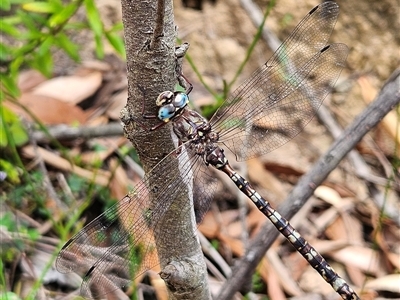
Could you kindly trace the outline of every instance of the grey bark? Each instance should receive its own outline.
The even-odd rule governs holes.
[[[122,119],[126,136],[133,144],[137,150],[146,173],[150,172],[155,167],[157,163],[175,148],[173,142],[169,125],[151,132],[147,129],[160,122],[156,120],[144,120],[142,116],[144,108],[146,114],[157,114],[155,100],[160,93],[167,90],[173,91],[176,82],[175,65],[175,42],[176,36],[172,1],[136,1],[122,0],[122,10],[127,58],[128,94],[127,104],[123,111]],[[195,238],[187,239],[188,236],[195,237],[195,221],[191,214],[181,214],[183,208],[191,196],[187,193],[179,199],[170,199],[173,203],[168,211],[158,224],[156,228],[162,228],[162,233],[156,235],[155,229],[155,240],[162,270],[161,277],[166,281],[169,292],[170,299],[210,299],[205,264],[199,244]],[[157,185],[162,184],[166,176],[180,171],[176,165],[176,169],[153,176],[153,180],[148,188],[152,191],[151,202],[157,198]],[[185,231],[184,235],[178,234]]]

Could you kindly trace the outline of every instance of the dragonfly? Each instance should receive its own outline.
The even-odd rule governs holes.
[[[296,27],[268,61],[226,99],[209,121],[198,113],[188,107],[189,96],[192,86],[189,82],[185,91],[164,91],[157,97],[158,115],[142,117],[146,118],[157,117],[161,122],[149,130],[155,130],[171,122],[173,131],[179,141],[177,148],[158,163],[130,193],[87,225],[64,245],[56,259],[56,267],[61,272],[75,272],[82,275],[81,295],[90,298],[99,298],[116,289],[125,290],[132,284],[132,280],[158,264],[155,234],[162,234],[163,228],[158,225],[176,199],[183,193],[191,192],[201,196],[200,205],[195,205],[197,222],[201,222],[210,205],[217,185],[213,171],[217,170],[227,174],[240,191],[244,193],[287,239],[294,247],[321,275],[343,299],[359,299],[356,293],[334,270],[328,263],[250,184],[232,168],[223,150],[231,150],[239,161],[265,154],[281,146],[300,133],[313,117],[326,95],[330,92],[346,62],[348,51],[347,45],[339,43],[327,44],[339,13],[339,6],[334,2],[328,1],[313,8]],[[182,213],[190,213],[194,206],[188,202]],[[170,174],[162,180],[162,184],[154,185],[166,173]],[[151,202],[150,197],[157,197]]]

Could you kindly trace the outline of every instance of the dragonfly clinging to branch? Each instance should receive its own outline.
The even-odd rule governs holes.
[[[163,232],[158,223],[175,199],[182,193],[187,193],[187,185],[194,185],[201,196],[203,205],[198,209],[198,220],[202,219],[209,207],[216,184],[211,172],[214,168],[227,174],[235,184],[259,209],[303,256],[344,299],[358,299],[357,295],[341,277],[334,271],[320,254],[241,176],[232,169],[224,153],[224,148],[233,152],[238,160],[243,160],[270,152],[295,137],[310,121],[325,97],[331,90],[345,64],[348,52],[347,46],[343,44],[327,44],[339,12],[338,4],[328,1],[311,10],[267,62],[236,90],[222,105],[209,121],[187,106],[191,84],[186,92],[162,92],[155,103],[159,106],[158,117],[161,123],[154,130],[169,122],[173,123],[173,130],[180,141],[179,147],[160,162],[132,192],[85,227],[64,246],[57,259],[57,269],[63,272],[75,271],[83,275],[82,295],[95,298],[112,290],[128,288],[133,278],[159,263],[150,252],[155,253],[154,234]],[[157,199],[150,201],[150,182],[160,174],[167,173],[178,160],[180,172],[170,175],[158,186]],[[192,208],[188,201],[187,207],[181,210],[187,214]],[[142,255],[140,262],[136,258],[138,254]],[[261,139],[267,143],[258,143]]]

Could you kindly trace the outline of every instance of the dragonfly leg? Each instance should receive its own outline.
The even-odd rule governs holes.
[[[132,122],[133,122],[140,126],[143,130],[147,131],[149,130],[147,126],[142,121],[135,117],[130,113],[126,105],[121,111],[120,114],[120,119],[124,125],[123,126],[127,125]]]
[[[189,43],[186,42],[175,48],[176,64],[175,71],[178,75],[177,79],[179,84],[186,89],[186,94],[188,95],[191,91],[193,88],[192,84],[189,81],[183,74],[182,68],[183,60],[184,57],[186,53],[189,48]]]
[[[178,74],[180,79],[178,79],[179,83],[184,85],[183,87],[186,89],[185,94],[188,95],[193,90],[193,86],[192,84],[186,77],[186,76],[181,72]],[[183,77],[183,81],[182,79]]]

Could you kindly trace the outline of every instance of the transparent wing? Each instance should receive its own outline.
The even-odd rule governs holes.
[[[83,277],[83,283],[81,289],[81,295],[88,298],[97,298],[116,290],[126,290],[135,278],[151,268],[159,264],[155,242],[154,234],[163,232],[158,224],[168,209],[182,193],[188,193],[193,186],[193,179],[197,171],[207,175],[210,171],[200,158],[189,152],[181,151],[178,160],[174,151],[156,166],[135,189],[116,204],[86,226],[75,236],[68,241],[59,253],[56,263],[57,270],[63,273],[75,272]],[[197,219],[201,220],[208,209],[215,186],[215,180],[210,183],[209,177],[206,185],[205,179],[196,180],[197,188],[200,192],[202,204]],[[190,215],[193,206],[188,202],[180,205],[182,213]],[[171,173],[177,163],[181,172]],[[150,196],[155,197],[155,201],[150,201]],[[187,235],[188,239],[193,237]]]
[[[220,141],[237,155],[237,160],[243,160],[269,152],[279,147],[297,135],[312,118],[325,97],[337,79],[344,64],[348,51],[347,46],[338,44],[332,45],[327,48],[326,44],[335,24],[339,11],[338,5],[330,0],[312,9],[307,16],[301,21],[268,61],[235,91],[231,95],[218,110],[211,120],[214,130],[220,133]],[[260,137],[268,141],[267,146],[259,144]]]

